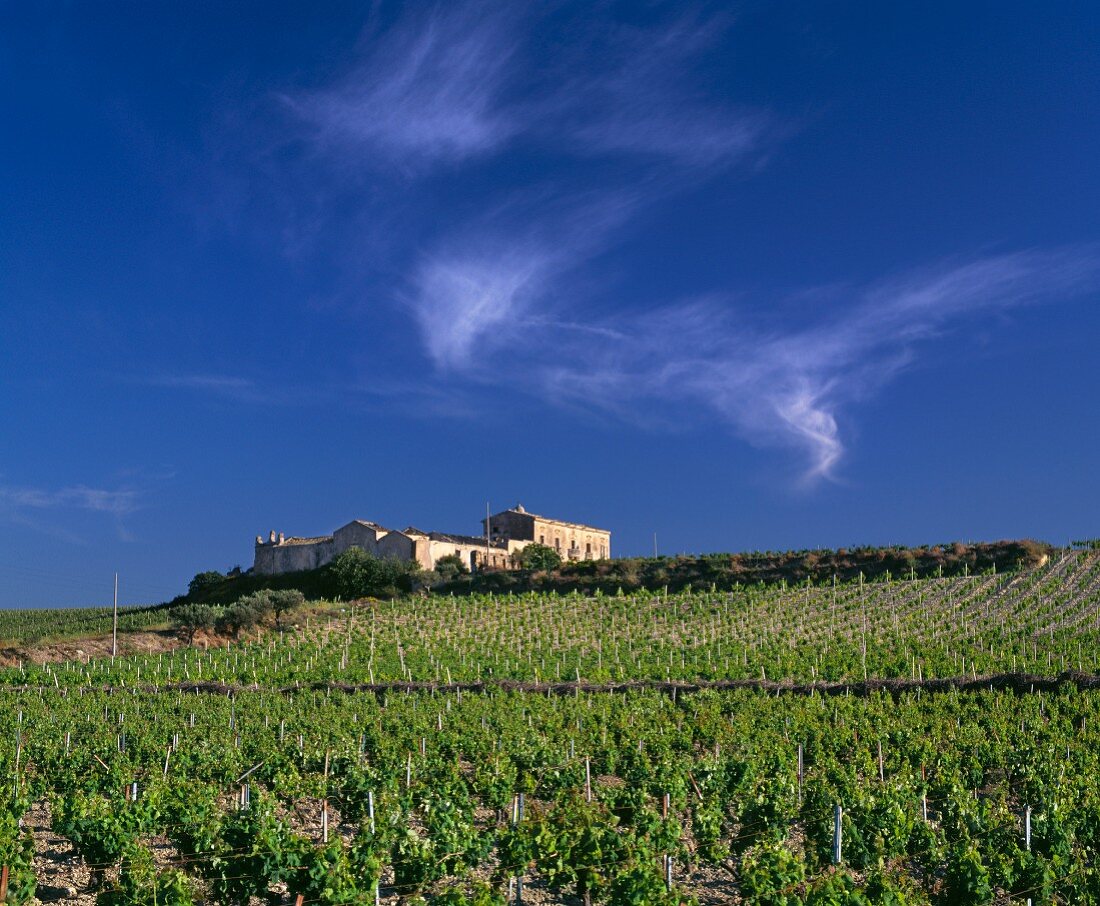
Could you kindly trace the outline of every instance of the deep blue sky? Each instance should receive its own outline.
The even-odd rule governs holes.
[[[1097,534],[1100,316],[1100,11],[1094,3],[501,3],[2,4],[0,23],[0,606],[105,603],[117,567],[125,603],[175,595],[199,569],[249,565],[256,533],[319,534],[356,517],[473,533],[487,500],[610,527],[617,553],[666,552],[780,548],[1032,536],[1058,541]]]

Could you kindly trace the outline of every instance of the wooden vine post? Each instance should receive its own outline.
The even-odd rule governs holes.
[[[328,801],[327,802],[329,772],[330,764],[330,752],[326,750],[324,766],[324,776],[323,797],[321,805],[321,818],[322,844],[328,844],[329,838]]]
[[[798,792],[798,801],[800,808],[802,804],[803,792],[804,770],[804,754],[803,745],[799,743],[797,751],[797,770]]]
[[[512,821],[513,827],[517,827],[523,821],[524,815],[524,793],[517,793],[513,800]],[[514,901],[517,906],[522,906],[523,900],[523,883],[524,877],[522,872],[515,877],[515,897]]]
[[[834,814],[833,864],[840,865],[842,861],[842,819],[843,811],[840,804],[836,804]]]

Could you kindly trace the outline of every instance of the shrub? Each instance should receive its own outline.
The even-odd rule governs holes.
[[[462,557],[457,554],[448,554],[438,559],[435,564],[435,570],[439,574],[441,581],[450,581],[460,575],[468,574],[469,570]]]
[[[225,580],[226,576],[219,572],[211,570],[196,574],[190,581],[188,585],[188,595],[194,595]]]
[[[385,595],[412,590],[413,578],[420,570],[419,563],[391,558],[380,559],[357,547],[351,547],[339,555],[330,565],[330,570],[340,594],[350,600],[371,595]]]
[[[265,589],[245,596],[225,609],[217,619],[215,625],[218,632],[222,634],[230,634],[237,639],[241,632],[253,629],[263,621],[273,611],[272,593]]]
[[[198,630],[209,630],[214,628],[218,615],[216,609],[204,604],[186,604],[172,609],[170,616],[170,624],[186,637],[187,644],[192,644],[194,637]]]
[[[269,592],[270,609],[274,616],[276,629],[281,629],[281,621],[283,616],[300,608],[305,604],[305,595],[297,589],[284,589]]]
[[[945,874],[945,889],[940,901],[949,906],[965,904],[990,902],[993,897],[993,889],[989,872],[982,860],[980,853],[974,844],[964,840],[957,843],[949,850]]]
[[[526,569],[539,570],[550,570],[558,568],[562,563],[562,558],[556,550],[543,544],[533,543],[523,548],[518,557],[521,566]]]

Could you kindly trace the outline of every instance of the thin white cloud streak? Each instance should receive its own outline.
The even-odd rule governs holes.
[[[266,382],[241,376],[210,374],[182,374],[163,375],[122,376],[121,380],[147,387],[191,392],[240,404],[274,406],[295,406],[315,404],[319,399],[333,396],[340,390],[337,386],[317,381],[308,382],[298,381],[290,383],[276,378]]]
[[[411,7],[385,29],[368,31],[345,74],[326,87],[284,95],[284,100],[311,132],[312,147],[342,168],[376,169],[383,164],[414,175],[502,152],[524,140],[541,151],[572,157],[571,178],[581,184],[596,178],[596,191],[562,190],[541,179],[542,191],[505,189],[508,202],[437,242],[414,262],[402,301],[416,323],[429,358],[441,373],[468,371],[473,356],[506,347],[519,335],[546,332],[546,321],[562,314],[544,295],[548,285],[559,289],[587,260],[610,246],[618,229],[643,208],[741,158],[761,145],[770,120],[762,112],[732,109],[702,100],[684,80],[729,22],[684,11],[658,25],[632,29],[595,16],[591,7],[583,4],[550,25],[547,8],[484,1]],[[610,182],[602,165],[606,158],[619,163]]]
[[[395,24],[364,36],[357,57],[339,79],[318,89],[284,93],[280,97],[297,118],[310,127],[313,146],[345,163],[369,169],[383,163],[411,173],[498,153],[526,138],[551,149],[579,156],[634,154],[663,159],[681,166],[703,167],[733,161],[754,148],[771,122],[761,111],[737,110],[698,101],[680,78],[726,23],[689,16],[645,29],[628,30],[591,17],[591,7],[581,6],[583,21],[571,22],[572,34],[554,44],[553,56],[534,50],[535,39],[552,26],[532,8],[493,2],[464,2],[425,7],[414,4]]]
[[[112,515],[118,517],[132,513],[139,508],[140,496],[138,491],[131,489],[119,489],[111,490],[78,485],[59,489],[0,486],[0,506],[13,510],[84,510]]]
[[[536,196],[489,213],[488,223],[471,228],[472,238],[452,240],[421,256],[414,272],[411,291],[403,300],[416,322],[426,350],[437,369],[443,372],[469,370],[473,354],[484,355],[515,344],[522,346],[524,336],[545,331],[549,316],[556,327],[558,314],[546,296],[550,286],[560,289],[589,257],[605,249],[614,234],[643,203],[637,192],[601,192],[548,199]]]
[[[593,42],[567,49],[557,73],[558,88],[544,99],[533,126],[565,139],[577,154],[617,156],[630,155],[660,159],[677,166],[706,169],[734,162],[756,148],[776,125],[763,111],[718,104],[700,98],[683,77],[715,45],[730,23],[727,17],[704,17],[688,8],[676,20],[646,29],[612,28],[599,32]]]
[[[335,83],[284,98],[301,121],[311,125],[313,147],[345,167],[371,168],[383,164],[419,174],[433,166],[450,166],[505,150],[523,139],[541,150],[574,157],[570,178],[582,185],[596,178],[597,190],[562,189],[540,180],[542,188],[506,189],[504,205],[488,200],[489,213],[438,240],[414,262],[401,300],[414,319],[430,359],[442,373],[466,370],[474,353],[506,346],[516,334],[538,330],[550,311],[543,287],[561,284],[587,260],[610,246],[618,229],[646,206],[742,157],[761,143],[767,119],[762,113],[729,109],[701,101],[683,80],[699,57],[712,47],[728,22],[686,12],[653,26],[631,29],[594,15],[591,6],[579,5],[551,24],[550,9],[486,1],[409,7],[391,26],[365,35],[356,60]],[[611,181],[594,158],[611,158],[620,163]]]
[[[918,358],[922,344],[983,313],[1076,296],[1100,288],[1100,248],[1082,247],[1046,252],[1019,252],[924,270],[850,293],[853,301],[838,304],[830,317],[790,333],[765,332],[739,318],[734,310],[713,300],[674,305],[640,316],[618,316],[597,322],[598,333],[578,332],[567,325],[512,336],[507,347],[497,347],[492,369],[484,368],[478,355],[467,355],[464,374],[473,381],[491,383],[503,372],[513,383],[528,375],[526,389],[549,401],[599,409],[632,421],[693,419],[707,413],[755,446],[793,449],[804,459],[804,481],[834,478],[845,449],[839,418],[849,405],[871,396]],[[548,299],[553,287],[546,285],[526,290]],[[501,368],[500,355],[510,356]]]
[[[380,34],[364,36],[362,56],[338,82],[320,90],[283,96],[293,111],[317,129],[316,140],[323,149],[361,154],[367,149],[403,166],[460,160],[492,151],[512,137],[518,127],[500,101],[504,78],[516,49],[516,35],[508,16],[500,10],[491,10],[483,4],[450,4],[433,8],[422,18],[410,14]]]
[[[528,218],[506,210],[438,241],[414,263],[404,298],[428,355],[440,374],[489,385],[504,375],[549,400],[614,412],[625,418],[658,418],[669,412],[706,412],[754,445],[795,449],[804,459],[806,481],[835,477],[846,448],[840,425],[846,407],[874,393],[917,358],[923,343],[978,313],[1078,293],[1096,286],[1096,248],[1016,253],[924,270],[832,300],[835,314],[789,334],[759,328],[718,302],[677,305],[649,314],[581,319],[565,301],[587,260],[610,246],[620,225],[661,194],[706,178],[769,144],[775,123],[766,113],[715,105],[679,81],[726,23],[685,16],[661,28],[628,32],[603,25],[557,47],[556,63],[533,78],[526,41],[540,23],[530,9],[475,2],[433,7],[425,19],[417,6],[382,33],[369,36],[346,75],[328,87],[287,97],[300,119],[314,128],[314,147],[344,164],[371,170],[383,164],[418,173],[498,154],[525,141],[578,160],[611,159],[619,176],[602,201],[623,215],[588,224],[601,200],[563,200],[550,212],[531,207]],[[627,205],[615,199],[629,183],[635,191]]]
[[[493,336],[499,344],[512,335],[534,298],[528,288],[540,283],[548,263],[538,254],[515,254],[503,260],[499,257],[478,259],[456,258],[429,258],[423,264],[416,278],[415,295],[412,305],[428,353],[437,367],[443,370],[460,370],[469,367],[476,347],[487,348],[486,337]]]
[[[250,400],[257,394],[257,388],[255,382],[248,378],[210,374],[180,374],[178,375],[156,375],[143,378],[142,382],[149,386],[204,391],[236,398]]]

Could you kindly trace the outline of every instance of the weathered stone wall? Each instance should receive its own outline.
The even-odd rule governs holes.
[[[356,520],[334,531],[334,551],[338,554],[352,547],[357,547],[376,555],[380,541],[388,534],[387,530],[372,524]]]
[[[554,548],[564,558],[581,560],[604,559],[610,556],[610,533],[581,526],[575,526],[547,520],[534,519],[533,532],[536,542]]]
[[[433,568],[436,562],[444,556],[455,555],[461,558],[465,565],[472,570],[482,569],[487,563],[490,568],[508,569],[513,566],[513,553],[525,545],[513,543],[504,548],[494,545],[486,549],[485,543],[457,543],[433,539],[429,541],[428,560],[430,565],[425,568]]]
[[[390,557],[406,561],[416,560],[416,544],[414,539],[400,532],[389,532],[379,540],[375,554],[380,557]]]
[[[388,533],[379,527],[359,521],[354,521],[334,531],[333,536],[312,539],[284,538],[273,533],[267,542],[257,537],[253,570],[257,573],[266,575],[314,569],[327,564],[344,551],[352,547],[358,547],[376,556],[385,556],[379,552],[379,541]]]
[[[529,513],[519,507],[496,514],[489,519],[492,539],[513,540],[546,545],[558,551],[563,558],[580,560],[609,558],[611,554],[610,543],[610,532],[587,526],[549,519]]]
[[[534,533],[535,517],[531,514],[516,510],[508,510],[491,517],[490,522],[491,533],[494,538],[499,537],[506,539],[531,542],[537,540]]]
[[[257,544],[255,553],[254,572],[268,575],[314,569],[331,561],[337,555],[332,538],[308,543],[294,542]]]

